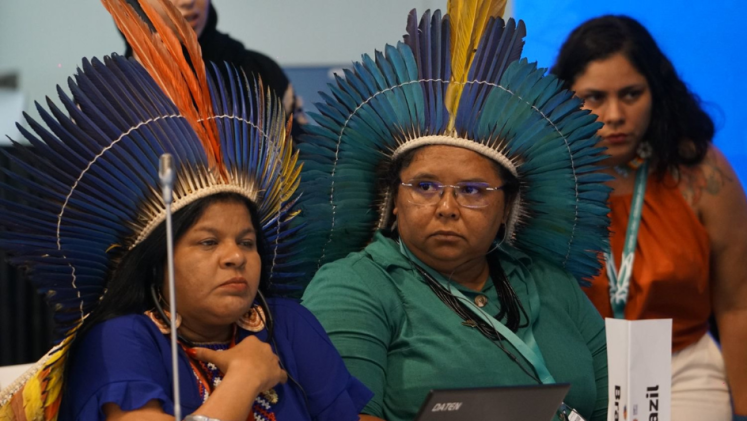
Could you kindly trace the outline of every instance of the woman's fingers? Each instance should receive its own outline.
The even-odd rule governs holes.
[[[282,369],[280,369],[280,374],[279,372],[280,377],[279,378],[278,383],[284,384],[287,382],[288,376],[286,371]]]
[[[279,383],[286,383],[288,374],[280,367],[280,359],[273,351],[270,345],[261,341],[253,336],[246,338],[234,347],[224,351],[216,351],[201,347],[189,348],[186,352],[192,357],[200,361],[212,363],[227,376],[232,373],[250,376],[259,382],[261,390],[269,389]]]
[[[198,347],[192,348],[186,348],[185,351],[189,356],[200,361],[207,362],[213,362],[210,354],[218,352],[206,348]]]

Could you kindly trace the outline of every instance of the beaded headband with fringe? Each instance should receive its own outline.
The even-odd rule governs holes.
[[[299,220],[306,220],[303,260],[308,272],[366,246],[375,230],[391,227],[392,190],[376,191],[382,169],[390,168],[405,152],[428,145],[449,145],[469,149],[497,162],[519,180],[519,190],[506,225],[508,242],[530,255],[541,256],[571,272],[582,284],[600,269],[598,255],[607,241],[609,189],[603,184],[607,177],[596,172],[596,163],[603,159],[595,133],[601,125],[559,81],[520,57],[525,33],[524,22],[504,21],[500,18],[506,1],[449,0],[447,14],[427,11],[419,21],[414,9],[409,15],[404,41],[375,53],[375,58],[365,55],[331,85],[313,117],[317,123],[299,145],[304,166],[301,187],[306,193],[299,203],[303,211]]]
[[[158,164],[161,153],[172,153],[176,167],[173,212],[209,195],[226,192],[236,193],[257,204],[261,227],[269,247],[262,263],[270,266],[270,287],[281,294],[298,273],[293,269],[291,236],[299,229],[290,227],[301,168],[290,137],[290,127],[279,100],[265,91],[260,81],[249,82],[246,76],[228,64],[204,66],[196,36],[169,0],[160,0],[171,21],[166,23],[146,0],[139,2],[154,27],[155,34],[123,0],[102,0],[135,50],[141,64],[116,55],[99,60],[83,60],[82,68],[68,83],[72,97],[57,87],[64,111],[48,99],[48,110],[36,104],[45,126],[26,115],[30,130],[17,126],[32,147],[15,144],[14,153],[1,152],[29,175],[5,171],[23,189],[0,183],[0,190],[18,198],[15,202],[0,198],[0,247],[10,252],[12,263],[25,266],[32,282],[54,309],[57,340],[53,349],[14,383],[0,393],[0,420],[55,420],[61,397],[65,361],[75,334],[106,292],[106,281],[122,255],[142,242],[165,219],[165,206],[159,188]]]

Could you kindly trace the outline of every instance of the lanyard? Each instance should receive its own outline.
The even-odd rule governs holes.
[[[458,289],[452,288],[449,282],[446,278],[436,271],[424,264],[404,246],[404,242],[400,241],[400,250],[402,254],[428,272],[431,276],[434,279],[462,302],[470,308],[470,310],[502,335],[533,367],[535,372],[540,380],[544,384],[552,384],[556,382],[547,368],[541,352],[534,338],[530,323],[524,334],[526,340],[523,340],[499,321],[485,312],[470,300],[463,295]],[[539,308],[539,300],[534,291],[530,296],[530,300],[532,304],[533,315],[532,320],[536,320],[536,312]]]
[[[635,185],[627,228],[621,264],[618,273],[613,255],[610,248],[605,253],[606,267],[609,283],[610,300],[614,316],[618,319],[625,319],[624,312],[627,301],[630,280],[632,273],[636,247],[648,175],[648,161],[645,161],[636,174]]]

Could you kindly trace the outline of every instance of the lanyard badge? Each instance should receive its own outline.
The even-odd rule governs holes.
[[[614,258],[610,248],[605,252],[606,268],[609,281],[610,300],[615,319],[624,319],[624,312],[628,297],[629,283],[632,273],[638,236],[648,174],[648,161],[645,161],[636,174],[635,186],[627,228],[625,241],[619,273],[617,270]]]
[[[539,380],[543,384],[554,384],[556,382],[546,365],[544,358],[534,337],[531,325],[525,330],[525,339],[521,338],[498,320],[486,313],[471,300],[467,298],[457,289],[451,289],[448,279],[429,268],[407,249],[403,242],[399,243],[401,253],[415,264],[415,269],[421,271],[422,276],[429,276],[462,302],[478,317],[485,322],[506,339],[522,356],[528,362],[532,365]],[[533,305],[533,311],[538,311],[539,305]],[[536,320],[536,313],[531,320]],[[529,300],[534,300],[531,296]]]
[[[575,409],[571,407],[564,403],[562,403],[559,409],[558,414],[558,418],[562,421],[586,421]]]

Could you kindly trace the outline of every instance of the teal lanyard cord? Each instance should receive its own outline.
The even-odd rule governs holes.
[[[547,368],[542,354],[534,338],[532,330],[531,322],[537,319],[537,315],[539,308],[539,299],[536,295],[536,291],[532,291],[530,298],[532,317],[529,325],[525,331],[524,335],[526,339],[524,341],[499,321],[492,316],[488,314],[461,293],[457,288],[453,288],[449,281],[442,275],[424,264],[405,247],[403,242],[400,241],[400,249],[401,253],[428,273],[434,279],[463,303],[469,307],[472,312],[493,328],[505,338],[532,366],[540,381],[544,384],[555,384],[555,380]]]
[[[645,161],[636,174],[635,185],[627,228],[621,264],[618,273],[613,255],[610,248],[605,253],[606,267],[609,283],[609,292],[611,305],[615,319],[623,319],[628,296],[630,278],[632,274],[638,235],[648,175],[648,161]]]

